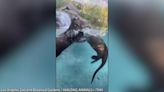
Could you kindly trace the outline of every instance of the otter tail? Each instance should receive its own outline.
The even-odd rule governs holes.
[[[95,71],[92,77],[91,84],[92,84],[97,73],[105,64],[107,60],[108,56],[108,49],[105,54],[102,58],[102,62],[98,69]]]

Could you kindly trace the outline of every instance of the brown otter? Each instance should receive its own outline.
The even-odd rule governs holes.
[[[95,71],[93,76],[92,79],[91,83],[92,83],[97,73],[105,64],[107,60],[108,56],[108,49],[104,42],[101,38],[93,36],[90,36],[90,38],[89,36],[87,40],[88,42],[91,46],[97,53],[97,55],[96,56],[92,56],[92,60],[93,59],[95,60],[90,63],[93,63],[101,59],[102,59],[102,62],[98,69]]]
[[[96,51],[97,55],[93,55],[91,58],[94,60],[90,63],[94,63],[99,60],[102,59],[101,64],[98,68],[94,73],[92,77],[91,83],[93,83],[93,81],[98,71],[106,64],[108,56],[108,48],[105,43],[101,37],[88,34],[84,34],[83,32],[79,32],[78,36],[77,34],[76,37],[73,39],[78,40],[83,37],[85,37],[87,42],[89,43],[92,48]]]
[[[94,36],[94,33],[93,35],[85,33],[85,32],[82,31],[86,30],[84,29],[90,27],[90,24],[83,18],[78,14],[80,13],[76,11],[78,10],[74,8],[71,8],[72,6],[73,5],[69,6],[71,5],[66,5],[65,8],[62,8],[61,11],[65,12],[70,15],[71,20],[71,24],[67,31],[63,33],[58,37],[55,39],[57,39],[56,46],[56,56],[59,56],[63,50],[70,46],[73,42],[80,42],[87,41],[91,46],[97,53],[97,56],[92,56],[92,60],[93,59],[95,60],[91,63],[93,63],[101,59],[102,59],[102,63],[98,69],[97,69],[93,75],[91,82],[92,83],[97,73],[105,64],[107,60],[108,55],[108,51],[107,47],[105,43],[100,36]]]
[[[67,35],[64,34],[62,35],[61,36],[56,38],[56,57],[58,57],[62,52],[64,50],[70,46],[73,42],[73,36],[71,34]]]
[[[85,28],[89,27],[88,22],[85,22],[87,21],[83,19],[78,15],[74,16],[76,15],[72,16],[74,15],[70,15],[71,17],[70,16],[71,23],[68,29],[63,32],[65,33],[61,33],[59,36],[56,37],[56,57],[60,55],[62,51],[68,47],[74,42],[78,42],[80,39],[79,40],[75,39],[77,36],[77,35],[80,31],[81,30]],[[65,16],[66,15],[62,16],[65,17]],[[59,11],[62,12],[64,11]],[[56,13],[58,13],[57,11]],[[59,19],[58,17],[57,19]],[[57,30],[56,32],[58,32]],[[57,21],[56,22],[57,24]]]
[[[65,18],[69,18],[66,16],[68,15],[71,21],[70,25],[69,25],[68,29],[64,29],[63,33],[55,38],[57,39],[56,42],[56,56],[59,56],[59,54],[62,54],[60,53],[74,42],[76,41],[77,43],[80,39],[78,40],[74,38],[77,38],[77,36],[76,36],[81,30],[86,28],[91,26],[90,25],[85,19],[80,16],[78,10],[77,12],[78,8],[77,10],[74,5],[70,4],[67,5],[66,5],[63,7],[59,9],[58,9],[56,13],[63,12],[63,15],[59,15],[62,16]],[[55,18],[59,20],[62,19],[57,16],[56,17],[58,18]],[[56,24],[59,25],[57,20],[56,20]],[[64,24],[68,23],[66,22],[68,21],[63,21],[67,23],[62,23]]]

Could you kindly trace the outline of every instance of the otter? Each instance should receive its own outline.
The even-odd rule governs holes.
[[[60,25],[58,28],[57,26],[56,34],[60,34],[58,35],[56,35],[56,57],[58,57],[61,53],[62,51],[68,47],[74,42],[80,42],[80,39],[83,39],[81,38],[77,40],[77,36],[81,30],[86,28],[90,28],[90,24],[78,14],[80,13],[76,11],[78,10],[73,6],[75,5],[69,4],[59,9],[57,9],[56,14],[57,15],[59,15],[59,13],[61,13],[60,16],[58,16],[60,17],[56,16],[57,21],[56,19],[56,25]],[[65,24],[65,26],[63,26],[60,24]],[[59,21],[61,20],[67,20],[65,21]],[[62,31],[61,33],[61,30],[59,29],[62,29]],[[62,28],[64,28],[63,30]]]
[[[105,43],[100,36],[96,36],[93,34],[89,34],[83,31],[87,28],[91,28],[91,27],[90,23],[79,15],[78,9],[75,9],[75,7],[72,8],[73,5],[67,4],[69,5],[63,6],[65,7],[60,9],[60,11],[67,13],[70,17],[71,21],[71,23],[68,29],[58,37],[56,37],[57,41],[56,39],[56,57],[57,57],[68,47],[73,43],[76,42],[82,42],[87,41],[94,50],[96,51],[97,55],[98,56],[93,56],[91,57],[94,61],[90,63],[93,63],[101,59],[102,59],[102,63],[99,68],[95,71],[92,77],[91,83],[91,85],[97,73],[105,64],[107,60],[108,54],[108,49]]]
[[[92,59],[95,60],[90,63],[93,63],[101,59],[102,59],[101,63],[102,62],[98,69],[95,71],[93,76],[92,79],[91,83],[93,83],[93,81],[97,73],[106,63],[108,56],[108,49],[104,42],[101,38],[93,36],[90,36],[87,41],[88,41],[88,42],[91,46],[97,53],[97,55],[92,56]]]
[[[108,48],[103,40],[100,36],[91,35],[86,33],[85,34],[82,32],[78,32],[80,33],[73,38],[76,40],[80,40],[80,38],[85,37],[86,38],[85,41],[87,41],[92,48],[96,51],[97,55],[93,55],[91,58],[94,60],[90,63],[94,63],[101,59],[103,59],[101,61],[101,65],[97,68],[92,77],[91,84],[92,84],[97,73],[102,67],[106,64],[108,56]]]
[[[57,17],[56,19],[60,20],[55,22],[57,23],[55,24],[60,25],[62,26],[57,27],[58,29],[55,31],[60,33],[55,33],[59,35],[56,35],[56,57],[58,57],[62,52],[62,51],[71,45],[76,40],[76,42],[81,41],[79,40],[81,39],[77,40],[75,39],[80,31],[85,28],[89,27],[88,22],[80,17],[79,15],[74,15],[74,16],[67,13],[68,12],[60,11],[56,11],[57,16],[59,12],[60,13],[62,14],[59,16],[63,16],[65,18],[71,18],[66,20],[70,20],[71,21],[70,25],[66,24],[69,22],[63,23],[58,22],[61,20],[61,17]],[[65,26],[63,26],[61,24],[65,24]],[[60,28],[64,31],[60,32],[61,31]],[[66,21],[61,21],[64,22]]]

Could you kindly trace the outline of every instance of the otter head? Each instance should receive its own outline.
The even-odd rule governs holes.
[[[70,28],[71,29],[72,29],[76,31],[81,31],[83,29],[87,28],[91,28],[91,26],[89,22],[83,18],[78,15],[73,15],[71,19],[72,21]]]
[[[70,15],[71,21],[72,22],[70,28],[71,29],[76,30],[74,31],[78,31],[86,28],[90,28],[91,26],[89,22],[85,19],[80,16],[80,10],[77,9],[74,5],[70,3],[70,4],[67,5],[62,8],[62,12],[63,11],[69,14]]]
[[[70,4],[66,5],[63,9],[62,7],[62,11],[66,12],[70,17],[71,19],[71,24],[69,28],[69,30],[72,30],[68,32],[70,34],[71,32],[71,36],[72,35],[76,38],[74,40],[77,42],[81,42],[86,41],[86,38],[84,32],[85,29],[90,29],[91,27],[91,25],[87,20],[80,16],[81,15],[79,10],[72,4]]]

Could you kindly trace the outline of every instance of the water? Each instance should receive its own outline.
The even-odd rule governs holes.
[[[85,43],[75,43],[73,44],[62,53],[57,59],[56,66],[57,66],[56,75],[57,80],[56,84],[58,88],[95,88],[104,88],[105,91],[107,91],[108,87],[108,61],[106,64],[97,74],[93,83],[94,84],[91,84],[91,80],[92,76],[95,71],[99,66],[101,62],[100,60],[97,62],[93,64],[90,63],[93,61],[91,58],[92,55],[96,55],[96,53],[90,46],[87,42],[83,42]],[[104,39],[106,43],[107,44],[108,44],[107,41],[108,37],[107,35]]]

